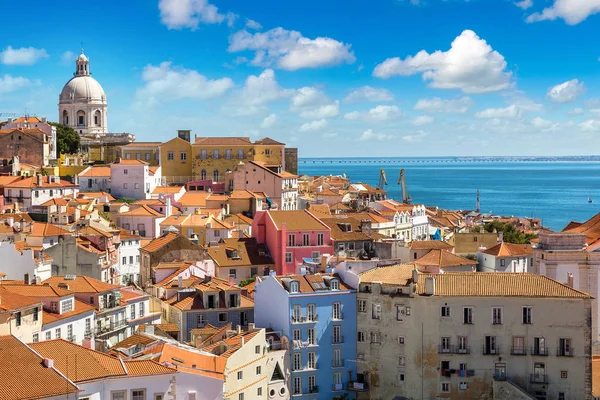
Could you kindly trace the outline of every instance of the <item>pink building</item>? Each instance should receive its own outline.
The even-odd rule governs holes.
[[[330,233],[330,228],[307,210],[289,211],[276,211],[270,210],[257,212],[253,221],[252,233],[259,243],[266,243],[275,264],[277,275],[294,274],[298,273],[301,266],[308,263],[320,263],[322,254],[333,255],[333,244]]]

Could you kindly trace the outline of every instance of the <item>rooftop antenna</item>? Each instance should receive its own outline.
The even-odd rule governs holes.
[[[478,213],[480,212],[480,193],[479,189],[477,189],[476,194],[476,205],[475,212]]]

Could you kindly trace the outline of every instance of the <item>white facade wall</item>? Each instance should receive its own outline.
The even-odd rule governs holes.
[[[125,285],[132,281],[138,284],[140,283],[140,257],[139,253],[140,243],[139,239],[122,239],[118,249],[119,253],[119,273],[121,277],[120,283]]]
[[[139,231],[140,236],[147,238],[156,238],[160,236],[160,224],[166,217],[157,218],[148,216],[130,216],[125,214],[123,215],[117,215],[117,222],[118,226],[126,230],[132,230]]]
[[[55,198],[71,197],[75,197],[80,189],[76,186],[63,187],[61,186],[43,186],[39,188],[32,189],[28,188],[17,188],[5,189],[5,197],[9,197],[13,199],[22,198],[21,202],[24,211],[28,211],[31,206],[38,206],[46,202]]]
[[[116,198],[130,198],[138,200],[143,199],[150,199],[152,192],[160,181],[160,167],[156,174],[150,175],[148,164],[123,164],[113,163],[111,166],[111,195]]]
[[[262,282],[257,283],[255,287],[254,308],[255,306],[255,326],[258,328],[271,328],[277,331],[281,331],[289,337],[290,316],[289,297],[288,293],[272,275],[264,279],[260,278]]]
[[[482,272],[530,272],[530,263],[531,257],[497,257],[481,252],[477,253],[479,266],[478,270]]]
[[[7,242],[0,242],[0,260],[3,260],[0,264],[0,271],[6,275],[6,279],[13,280],[23,280],[24,274],[28,273],[31,278],[36,277],[36,280],[42,281],[51,277],[51,262],[37,263],[34,259],[33,249],[26,249],[21,253],[15,249],[14,244]]]
[[[104,192],[111,193],[111,177],[109,176],[79,177],[79,192]]]
[[[75,339],[71,342],[81,345],[85,338],[86,328],[86,320],[88,320],[92,331],[93,331],[95,324],[95,314],[93,309],[88,312],[79,314],[47,324],[43,324],[39,339],[41,341],[56,339],[59,337],[57,333],[60,332],[60,338],[65,340],[69,340],[68,334],[70,325]]]

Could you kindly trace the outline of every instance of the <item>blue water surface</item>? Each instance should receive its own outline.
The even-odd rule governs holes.
[[[571,221],[585,221],[600,211],[600,162],[568,161],[460,161],[455,159],[395,158],[388,159],[299,159],[299,174],[315,175],[344,174],[354,182],[365,182],[374,186],[378,183],[381,169],[386,170],[388,197],[401,199],[400,189],[397,183],[400,169],[404,167],[409,192],[414,202],[449,209],[475,209],[476,189],[480,190],[481,212],[492,212],[497,215],[532,216],[542,219],[543,226],[559,231]],[[588,203],[589,195],[594,203]]]

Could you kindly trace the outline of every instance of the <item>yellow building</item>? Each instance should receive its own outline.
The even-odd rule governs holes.
[[[43,305],[41,300],[28,297],[12,292],[0,286],[0,335],[12,335],[24,342],[37,342],[40,338],[40,333],[42,329],[42,311]]]
[[[199,180],[210,179],[217,182],[224,182],[226,173],[233,170],[240,161],[261,161],[271,165],[283,165],[285,144],[266,138],[253,142],[247,137],[196,137],[193,144],[190,140],[190,131],[178,131],[177,137],[161,145],[160,150],[160,163],[162,167],[162,172],[167,184],[176,183],[186,183],[193,180]]]
[[[151,166],[158,166],[160,161],[160,152],[161,142],[134,142],[120,147],[120,155],[122,159],[142,160],[146,162]]]

